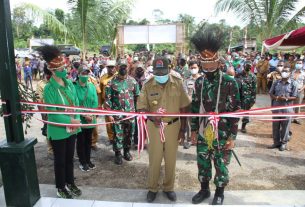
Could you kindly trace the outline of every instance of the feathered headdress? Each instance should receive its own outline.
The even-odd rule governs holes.
[[[44,45],[46,46],[39,47],[37,50],[42,56],[47,63],[48,69],[53,70],[61,67],[66,64],[65,63],[62,57],[61,58],[61,53],[59,49],[55,46],[49,45]]]
[[[225,35],[224,33],[219,26],[215,25],[204,24],[200,29],[196,31],[196,32],[192,37],[190,41],[191,41],[200,54],[202,58],[203,62],[215,62],[219,60],[218,53],[217,53],[223,44],[224,43]]]

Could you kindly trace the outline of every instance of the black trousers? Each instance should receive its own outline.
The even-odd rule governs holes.
[[[93,128],[82,128],[82,130],[77,136],[77,154],[79,158],[79,160],[82,165],[87,164],[90,162],[91,153],[91,149],[92,139]]]
[[[66,139],[60,140],[52,140],[51,138],[51,142],[54,154],[54,164],[55,176],[56,188],[60,188],[60,189],[64,188],[66,184],[74,184],[74,171],[73,160],[75,148],[75,145],[76,135],[72,135]]]

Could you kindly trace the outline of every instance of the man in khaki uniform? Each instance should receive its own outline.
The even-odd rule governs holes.
[[[257,67],[257,94],[260,94],[261,90],[263,94],[266,94],[267,92],[266,88],[267,84],[267,75],[269,72],[269,61],[267,57],[262,57],[262,60],[259,61],[256,67]]]
[[[116,64],[115,60],[108,60],[107,63],[106,68],[107,66],[107,73],[103,75],[100,79],[100,88],[101,92],[100,101],[101,105],[103,106],[105,102],[105,90],[107,85],[109,81],[111,81],[113,77],[117,74],[116,69]],[[113,124],[107,124],[106,126],[109,142],[112,146],[114,139],[114,133]],[[105,120],[106,122],[110,122],[109,116],[105,116]]]
[[[173,117],[148,117],[147,125],[148,129],[149,139],[150,139],[148,147],[149,159],[148,186],[147,202],[153,202],[158,191],[158,182],[160,174],[161,163],[163,157],[165,162],[165,177],[163,183],[163,191],[170,201],[176,201],[176,195],[174,191],[175,172],[176,162],[176,156],[179,140],[184,138],[184,134],[186,130],[186,125],[185,118]],[[137,104],[138,111],[156,112],[160,109],[164,109],[166,113],[183,113],[187,111],[187,107],[190,105],[191,101],[184,89],[182,79],[175,76],[169,73],[169,69],[168,67],[169,63],[167,59],[163,57],[154,60],[153,65],[154,70],[153,71],[154,76],[145,83],[141,91]],[[164,134],[165,136],[165,142],[162,143],[159,132],[161,121],[165,124]]]

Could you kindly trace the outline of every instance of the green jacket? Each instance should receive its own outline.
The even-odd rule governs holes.
[[[90,108],[97,108],[98,106],[98,99],[96,89],[93,83],[87,82],[85,86],[81,86],[78,81],[77,81],[75,85],[74,84],[76,92],[79,101],[79,105],[83,107]],[[81,117],[81,123],[84,124],[88,124],[88,123],[82,115]],[[93,116],[93,121],[89,124],[95,124],[96,122],[96,116]],[[94,128],[94,126],[90,126],[88,127],[81,127],[84,128]]]
[[[74,106],[79,106],[79,103],[73,83],[71,81],[64,78],[65,87],[58,84],[52,77],[47,85],[45,86],[43,95],[45,103],[50,104],[54,104],[71,106],[66,96],[70,99]],[[68,138],[72,135],[78,133],[80,129],[72,133],[68,133],[65,126],[57,126],[48,124],[47,133],[47,138],[53,140],[60,140]],[[80,119],[80,115],[57,114],[48,114],[48,121],[53,122],[67,124],[71,124],[71,118]],[[58,111],[65,111],[65,109],[58,107],[46,107],[47,110]]]

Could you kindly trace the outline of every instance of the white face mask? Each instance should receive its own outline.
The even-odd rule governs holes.
[[[288,73],[290,72],[285,72],[287,71],[281,73],[282,78],[286,79],[287,78],[288,78],[290,74]]]
[[[191,69],[191,74],[194,75],[198,74],[199,70],[198,68],[196,69]]]

